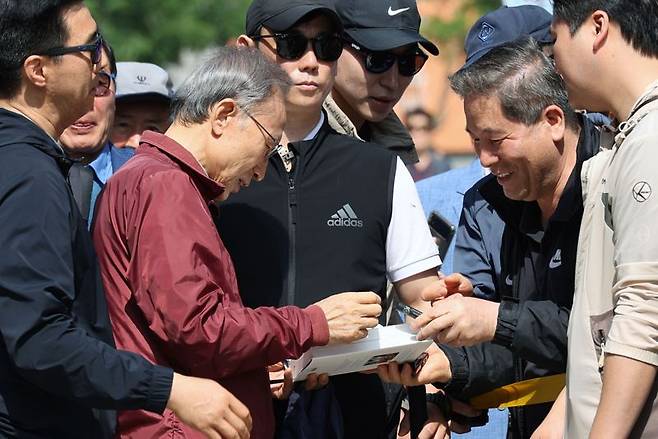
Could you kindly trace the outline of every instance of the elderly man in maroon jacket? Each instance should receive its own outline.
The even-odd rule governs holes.
[[[381,309],[378,296],[371,292],[337,294],[303,309],[295,307],[249,309],[242,306],[233,265],[214,224],[214,200],[222,200],[245,186],[264,177],[268,156],[277,150],[285,120],[284,96],[290,85],[286,74],[255,50],[224,48],[197,70],[179,90],[173,104],[174,122],[165,135],[146,131],[135,156],[108,183],[100,199],[93,233],[102,271],[116,342],[119,348],[139,352],[154,363],[167,365],[178,371],[217,380],[248,406],[254,420],[252,438],[269,438],[274,434],[272,403],[266,366],[290,357],[297,357],[312,346],[351,341],[365,336],[368,328],[376,325]],[[141,438],[168,437],[182,432],[186,438],[200,437],[166,411],[163,417],[145,412],[120,413],[118,430],[121,437]]]

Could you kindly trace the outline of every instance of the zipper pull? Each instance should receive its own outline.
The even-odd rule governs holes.
[[[598,330],[600,342],[600,349],[601,349],[598,361],[598,365],[599,373],[602,373],[604,368],[605,352],[605,335],[603,329]]]

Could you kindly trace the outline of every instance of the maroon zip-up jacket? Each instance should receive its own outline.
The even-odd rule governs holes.
[[[154,363],[169,366],[180,373],[217,380],[249,407],[254,423],[252,438],[272,438],[274,429],[271,397],[266,366],[287,358],[296,358],[311,346],[328,344],[329,336],[328,326],[321,308],[314,306],[303,309],[294,307],[249,309],[244,307],[240,298],[233,264],[213,222],[211,202],[223,192],[223,187],[209,178],[194,157],[178,143],[161,134],[146,132],[136,153],[108,182],[97,204],[93,235],[98,256],[117,348],[138,352]],[[184,425],[168,410],[163,417],[142,411],[119,413],[118,430],[120,437],[141,438],[171,437],[200,438],[204,436]]]

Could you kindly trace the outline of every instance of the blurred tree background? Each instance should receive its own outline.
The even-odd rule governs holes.
[[[182,49],[200,50],[212,46],[223,45],[227,40],[240,34],[244,28],[244,19],[250,0],[86,0],[103,33],[116,51],[119,60],[147,61],[166,66],[177,62]],[[423,32],[443,46],[452,42],[461,44],[471,24],[483,13],[500,6],[502,0],[452,0],[459,4],[457,11],[450,19],[440,19],[432,17],[423,17]],[[435,0],[442,3],[447,0]]]
[[[113,47],[119,60],[144,61],[153,62],[162,66],[177,62],[182,49],[200,50],[212,46],[222,45],[229,39],[243,33],[245,16],[251,0],[85,0],[99,24],[101,31]]]
[[[460,4],[455,13],[450,19],[441,19],[434,17],[423,18],[423,29],[424,35],[431,39],[441,42],[446,42],[450,43],[455,42],[463,43],[469,29],[476,20],[485,13],[501,6],[501,0],[458,0]]]

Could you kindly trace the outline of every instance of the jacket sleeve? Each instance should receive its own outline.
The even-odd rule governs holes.
[[[441,345],[440,347],[449,359],[452,377],[449,383],[443,386],[447,392],[457,399],[465,400],[515,381],[514,364],[514,356],[510,350],[501,346],[491,343],[483,343],[476,346],[457,348]]]
[[[159,413],[163,411],[170,394],[173,373],[170,369],[154,366],[135,354],[117,351],[111,346],[91,336],[77,324],[73,312],[76,294],[103,294],[97,291],[76,291],[74,280],[76,265],[88,263],[77,259],[73,252],[71,220],[78,216],[72,209],[72,196],[62,176],[54,169],[32,167],[18,159],[0,166],[1,183],[0,192],[0,303],[0,337],[7,357],[12,366],[26,381],[48,393],[67,399],[74,399],[90,407],[113,409],[144,409]]]
[[[458,228],[456,234],[456,241],[453,266],[453,271],[463,274],[472,282],[475,296],[490,300],[496,300],[498,296],[496,289],[496,267],[491,255],[499,260],[500,242],[502,235],[503,223],[492,210],[488,209],[488,205],[480,195],[476,186],[466,192]],[[480,224],[484,218],[484,224]]]
[[[237,304],[238,291],[224,291],[232,284],[237,286],[233,266],[206,206],[187,175],[180,173],[162,172],[143,179],[140,185],[139,205],[129,215],[129,224],[134,224],[127,236],[133,262],[127,274],[136,303],[148,323],[151,335],[171,363],[194,374],[218,379],[247,370],[264,367],[287,358],[296,358],[312,346],[326,344],[329,338],[328,325],[320,307],[312,306],[305,309],[294,307],[250,309]]]
[[[521,304],[509,298],[502,298],[500,307],[497,328],[494,341],[464,348],[441,347],[448,357],[451,367],[452,379],[445,389],[456,397],[469,398],[516,381],[515,374],[515,358],[534,363],[539,367],[558,373],[566,370],[568,309],[549,301],[527,301]]]
[[[556,372],[562,372],[566,369],[567,351],[567,329],[570,312],[569,308],[557,304],[549,300],[539,301],[528,300],[521,303],[511,298],[502,298],[500,305],[494,342],[511,350],[524,360],[531,362],[542,368]]]

